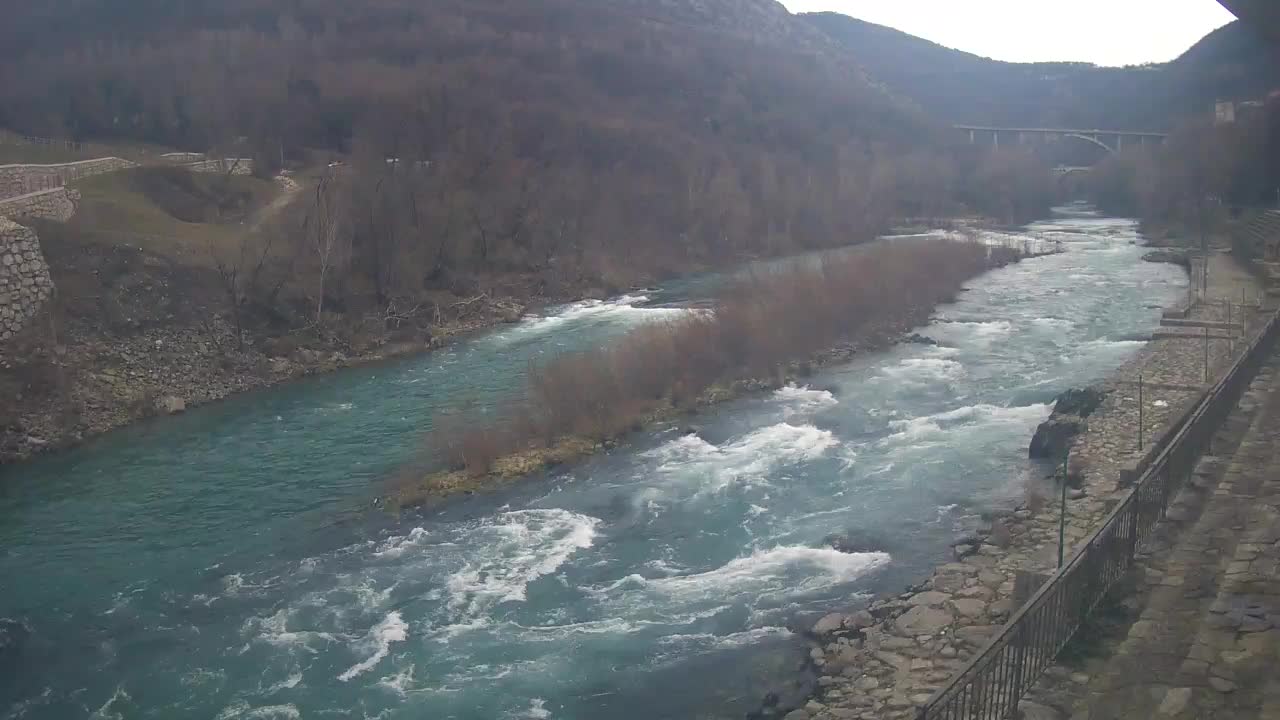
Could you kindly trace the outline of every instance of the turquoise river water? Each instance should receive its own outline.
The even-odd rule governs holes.
[[[1059,392],[1100,378],[1135,353],[1167,304],[1185,292],[1186,278],[1173,266],[1142,263],[1135,225],[1076,208],[1026,231],[1063,241],[1067,252],[1017,264],[980,277],[921,330],[940,346],[903,345],[821,372],[806,384],[725,404],[698,418],[699,435],[658,427],[571,469],[396,518],[378,509],[386,479],[419,452],[433,419],[467,402],[485,403],[517,387],[530,361],[597,344],[642,322],[674,316],[706,286],[685,281],[632,297],[570,305],[479,335],[441,352],[282,386],[110,434],[76,450],[0,471],[0,719],[136,718],[283,719],[297,718],[587,719],[739,718],[759,704],[765,690],[799,668],[804,642],[792,631],[803,618],[917,581],[984,508],[1009,502],[1045,471],[1026,460],[1027,441]],[[865,544],[864,553],[840,553],[823,544],[832,533],[849,533]]]

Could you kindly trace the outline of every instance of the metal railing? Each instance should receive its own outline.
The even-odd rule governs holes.
[[[1173,424],[1153,451],[1155,455],[1129,494],[1064,566],[1052,575],[983,649],[917,712],[917,720],[1002,720],[1014,716],[1020,699],[1049,666],[1110,589],[1133,566],[1137,545],[1149,537],[1177,492],[1188,479],[1197,460],[1209,449],[1212,437],[1230,413],[1268,355],[1280,329],[1280,314],[1273,317],[1226,373],[1189,412],[1181,422]]]

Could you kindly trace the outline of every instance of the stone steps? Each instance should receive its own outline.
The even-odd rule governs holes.
[[[1279,412],[1265,416],[1237,453],[1227,477],[1216,492],[1235,501],[1238,521],[1232,528],[1240,537],[1208,615],[1200,621],[1193,650],[1179,670],[1178,681],[1191,690],[1188,714],[1181,717],[1209,717],[1224,719],[1280,718],[1280,673],[1276,672],[1276,663],[1280,661],[1280,481],[1273,470],[1280,461],[1276,423],[1280,418]]]
[[[1220,588],[1227,587],[1247,535],[1238,530],[1251,505],[1232,492],[1243,462],[1254,462],[1237,454],[1271,425],[1275,414],[1259,411],[1261,389],[1272,386],[1274,368],[1259,378],[1215,439],[1214,448],[1225,455],[1202,458],[1190,482],[1171,507],[1154,540],[1144,547],[1140,560],[1145,569],[1146,603],[1114,654],[1094,670],[1087,700],[1077,705],[1076,717],[1097,720],[1150,717],[1189,719],[1209,716],[1196,714],[1204,703],[1200,693],[1216,693],[1203,673],[1193,684],[1196,674],[1214,666],[1206,660],[1210,647],[1202,636],[1220,602]],[[1275,388],[1269,405],[1280,407],[1280,388]]]

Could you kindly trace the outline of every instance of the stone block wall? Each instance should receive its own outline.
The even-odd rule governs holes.
[[[7,340],[22,330],[40,310],[53,292],[52,281],[35,232],[29,228],[0,217],[0,341]]]
[[[191,172],[214,173],[229,172],[233,175],[252,175],[254,165],[252,158],[224,158],[201,161],[182,165]]]
[[[161,159],[167,162],[178,163],[191,163],[203,161],[207,158],[204,153],[192,152],[175,152],[173,153],[167,153],[160,155]]]
[[[71,219],[75,212],[80,196],[77,190],[65,187],[35,192],[8,198],[0,199],[0,218],[40,218],[63,222]]]
[[[20,164],[16,165],[0,165],[0,198],[18,196],[59,187],[76,180],[91,176],[136,166],[136,163],[117,157],[105,157],[97,159],[51,165]]]

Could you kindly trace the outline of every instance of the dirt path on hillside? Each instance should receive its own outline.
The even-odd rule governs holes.
[[[269,221],[280,214],[285,208],[297,198],[302,189],[302,185],[288,175],[281,174],[272,179],[281,189],[281,193],[268,204],[251,214],[248,224],[250,233],[256,233]]]

